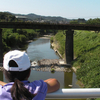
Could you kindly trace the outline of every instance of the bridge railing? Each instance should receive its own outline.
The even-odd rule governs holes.
[[[57,91],[52,93],[48,93],[46,96],[46,99],[74,99],[77,98],[75,99],[84,98],[100,98],[100,88],[73,88],[75,89],[71,88],[73,89],[60,89]]]

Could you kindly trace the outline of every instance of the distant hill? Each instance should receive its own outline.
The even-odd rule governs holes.
[[[83,19],[80,18],[76,19],[69,19],[58,16],[45,16],[37,15],[33,13],[28,14],[24,15],[26,14],[16,14],[9,12],[0,12],[0,19],[3,21],[16,21],[14,20],[19,21],[27,21],[34,22],[47,23],[62,24],[69,24],[67,23],[74,24],[78,24],[82,23],[80,24],[84,23],[82,24],[86,23],[86,21],[83,17]]]
[[[14,14],[13,12],[13,15],[18,16],[23,16],[24,18],[24,16],[28,18],[28,19],[32,21],[32,20],[35,21],[39,20],[52,21],[58,21],[58,22],[60,21],[65,22],[63,21],[67,22],[70,22],[72,20],[69,19],[58,16],[59,17],[55,16],[57,17],[53,16],[44,16],[38,15],[31,13],[26,15],[24,14]]]

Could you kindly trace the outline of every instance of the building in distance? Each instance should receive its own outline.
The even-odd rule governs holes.
[[[29,19],[25,16],[15,16],[18,20],[27,21]]]

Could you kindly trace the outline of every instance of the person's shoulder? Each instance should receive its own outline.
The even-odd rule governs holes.
[[[9,83],[8,83],[5,85],[4,86],[0,85],[0,91],[6,92],[10,92],[10,90],[13,84],[13,82]]]
[[[35,88],[35,91],[34,92],[38,91],[45,94],[47,93],[47,83],[42,80],[36,80],[30,83],[30,85]]]

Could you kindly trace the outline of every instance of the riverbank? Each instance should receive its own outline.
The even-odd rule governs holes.
[[[32,43],[30,44],[29,48],[30,50],[26,52],[29,52],[29,55],[32,59],[32,65],[31,66],[35,67],[33,68],[38,68],[38,70],[42,71],[42,68],[44,70],[43,66],[44,67],[47,67],[48,69],[48,66],[51,71],[52,67],[55,71],[59,71],[57,70],[61,71],[65,71],[66,73],[66,68],[70,68],[71,66],[65,63],[64,60],[63,61],[61,54],[57,51],[59,50],[55,50],[53,49],[52,51],[51,46],[51,45],[49,40],[51,36],[52,35],[45,35],[47,36],[40,37],[35,41]],[[43,49],[43,51],[39,49],[40,50],[36,49],[39,48],[42,47]],[[35,57],[34,59],[32,56],[33,54]],[[54,55],[58,57],[57,58],[54,57]],[[41,44],[39,47],[38,43],[39,45],[41,42]],[[61,66],[63,69],[63,70],[60,68]],[[31,53],[30,55],[30,51],[31,49]],[[38,59],[39,60],[36,59],[37,57]],[[40,61],[39,59],[40,56]],[[36,44],[37,42],[38,44]],[[32,44],[32,46],[30,45]],[[48,43],[48,47],[47,45]],[[35,45],[35,49],[34,47]],[[35,54],[34,52],[35,50]],[[42,56],[41,54],[42,52]],[[38,55],[39,53],[39,57]],[[43,57],[44,55],[44,59]],[[57,56],[61,56],[59,57]],[[45,40],[46,39],[48,40]],[[46,42],[43,42],[44,41]],[[46,49],[47,48],[49,49]],[[44,52],[45,51],[47,52]]]
[[[57,49],[59,46],[60,45],[56,42],[57,43],[53,42],[52,41],[51,45],[53,49],[59,56],[64,62],[62,63],[67,64],[65,62],[65,58],[63,58],[59,51]],[[71,69],[76,73],[77,68],[76,70],[76,68],[72,66]]]
[[[57,49],[57,45],[59,44],[55,44],[54,42],[50,44],[52,45],[51,46],[56,53],[58,54],[61,59],[62,59],[62,56]],[[64,59],[63,58],[63,60],[64,60]]]
[[[75,31],[74,34],[74,54],[76,57],[76,58],[72,63],[72,68],[75,73],[76,73],[78,81],[79,80],[81,80],[81,84],[82,83],[84,84],[84,88],[100,88],[100,84],[99,86],[100,80],[99,81],[100,74],[100,70],[99,72],[100,66],[100,32],[98,33],[93,32],[89,31]],[[65,41],[65,35],[64,37],[63,33],[60,32],[56,34],[55,38],[52,39],[53,42],[58,43],[59,43],[60,46],[58,46],[59,48],[57,49],[61,50],[61,54],[65,50],[63,49],[65,44],[64,39]],[[56,42],[55,40],[56,38]],[[57,43],[56,45],[58,45]],[[60,47],[61,45],[61,49]]]

